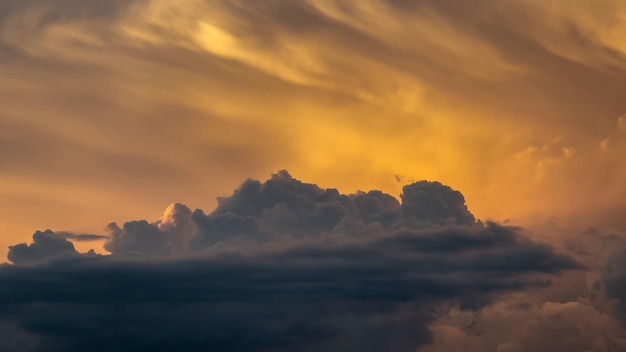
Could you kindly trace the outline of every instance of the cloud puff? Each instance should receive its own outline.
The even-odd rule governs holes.
[[[401,203],[378,190],[348,195],[296,180],[283,170],[264,182],[248,180],[230,197],[221,198],[216,209],[208,214],[176,203],[170,206],[158,222],[132,221],[120,226],[110,224],[109,256],[77,255],[62,258],[52,251],[53,258],[34,266],[12,265],[0,267],[0,279],[5,285],[0,297],[12,309],[0,311],[0,316],[39,340],[36,350],[149,350],[310,351],[380,350],[410,351],[432,340],[428,327],[433,318],[432,307],[451,301],[463,309],[477,309],[493,301],[502,293],[549,285],[548,275],[579,267],[578,263],[546,246],[526,239],[519,229],[492,223],[477,222],[465,206],[462,194],[436,182],[421,182],[405,187]],[[67,246],[66,239],[58,235],[55,239]],[[43,243],[38,236],[30,247]]]
[[[450,223],[462,225],[470,225],[476,222],[474,216],[470,213],[465,204],[465,199],[461,193],[437,182],[427,182],[423,181],[404,187],[402,197],[402,212],[405,217],[413,217],[419,221],[423,221],[427,223],[444,224]]]
[[[23,243],[12,246],[9,247],[8,259],[17,264],[37,262],[52,257],[67,255],[77,255],[78,253],[71,242],[67,241],[65,236],[57,234],[50,230],[43,231],[45,232],[37,231],[33,236],[33,243],[29,245]]]
[[[220,198],[216,210],[206,216],[200,209],[192,212],[184,205],[174,204],[167,209],[162,219],[152,225],[144,221],[127,222],[121,229],[115,224],[108,225],[112,236],[104,247],[114,254],[131,253],[150,255],[163,255],[203,249],[217,244],[238,241],[267,242],[278,238],[298,238],[331,234],[361,236],[371,233],[381,233],[408,228],[424,228],[440,226],[472,226],[477,222],[467,208],[463,194],[437,182],[422,181],[404,187],[401,205],[394,197],[379,191],[362,192],[348,195],[341,194],[335,189],[323,189],[313,184],[307,184],[293,178],[288,172],[283,170],[275,174],[264,183],[254,180],[247,180],[229,197]]]
[[[190,237],[195,231],[196,224],[192,222],[191,216],[192,212],[188,207],[179,203],[173,203],[165,211],[161,219],[154,223],[148,223],[146,220],[126,222],[121,229],[116,223],[109,224],[107,228],[110,234],[109,239],[105,244],[105,249],[115,254],[171,255],[185,250]]]

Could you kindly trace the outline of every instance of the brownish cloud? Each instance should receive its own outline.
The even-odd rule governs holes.
[[[12,191],[21,195],[19,207],[38,207],[27,198],[34,196],[55,200],[51,193],[79,187],[108,204],[103,187],[121,196],[130,192],[133,201],[156,210],[171,201],[169,195],[187,193],[187,200],[210,199],[235,185],[224,176],[261,176],[281,166],[350,191],[373,187],[397,192],[394,175],[438,179],[462,188],[482,217],[522,217],[534,211],[559,215],[575,200],[571,190],[589,187],[585,182],[619,185],[604,169],[623,167],[598,149],[615,130],[615,119],[626,111],[621,94],[625,84],[623,47],[617,35],[624,6],[607,0],[590,8],[577,2],[481,1],[368,2],[316,1],[260,3],[201,1],[76,2],[59,0],[55,2],[2,2],[1,112],[3,177]],[[204,177],[218,182],[200,198],[169,181],[201,187]],[[615,206],[620,200],[585,193],[601,207]],[[51,189],[43,193],[28,190],[35,184]],[[359,174],[358,183],[341,181]]]

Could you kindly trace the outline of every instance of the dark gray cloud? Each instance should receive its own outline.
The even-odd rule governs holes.
[[[22,243],[9,247],[8,259],[15,264],[32,263],[46,260],[52,258],[66,256],[74,256],[79,255],[74,246],[69,240],[80,242],[99,241],[108,239],[108,236],[93,234],[76,234],[62,231],[56,232],[49,230],[43,231],[37,231],[33,236],[33,244]],[[92,251],[90,255],[94,254]]]
[[[34,351],[113,350],[194,351],[209,350],[250,351],[342,351],[353,349],[364,351],[410,351],[432,340],[429,330],[434,308],[441,303],[454,302],[464,309],[480,309],[502,293],[549,286],[549,274],[580,268],[578,263],[547,246],[526,239],[518,228],[479,222],[467,211],[462,194],[436,182],[419,182],[405,187],[401,203],[379,190],[348,195],[296,180],[283,170],[264,182],[248,180],[230,197],[220,198],[217,208],[207,215],[200,210],[193,211],[181,204],[172,204],[154,224],[143,220],[108,226],[111,236],[105,247],[113,253],[108,256],[79,255],[65,236],[48,231],[34,235],[35,244],[12,246],[10,258],[16,265],[0,266],[0,299],[4,304],[0,316],[37,341]],[[39,264],[19,265],[40,260]]]
[[[75,234],[68,232],[56,232],[56,234],[67,239],[75,241],[80,242],[99,241],[108,239],[109,237],[104,235],[90,234]]]
[[[170,255],[172,251],[167,234],[159,230],[157,226],[151,224],[144,220],[140,221],[133,221],[125,223],[122,228],[118,227],[114,222],[107,227],[111,233],[111,239],[103,246],[112,253],[119,254],[128,254],[141,253],[149,255]]]
[[[41,261],[53,257],[69,255],[78,255],[78,253],[71,242],[67,241],[65,236],[57,234],[50,230],[42,231],[37,231],[33,236],[33,243],[29,245],[25,243],[18,244],[9,247],[8,259],[14,263],[18,264],[27,263],[31,263]]]
[[[461,225],[470,225],[476,222],[474,216],[470,213],[465,204],[465,199],[461,193],[437,182],[427,182],[424,181],[403,187],[402,202],[402,212],[405,217],[412,217],[417,220],[441,225],[449,223]]]
[[[473,226],[477,221],[467,208],[463,194],[437,182],[422,181],[404,187],[401,205],[394,197],[379,191],[362,192],[349,195],[341,194],[335,189],[323,189],[313,184],[307,184],[293,178],[288,172],[283,170],[275,174],[264,183],[254,180],[247,180],[229,197],[219,198],[217,208],[207,216],[202,210],[191,211],[185,205],[173,204],[166,212],[164,219],[152,224],[145,221],[126,222],[121,229],[117,224],[108,225],[112,236],[104,247],[114,254],[132,253],[151,255],[166,255],[188,251],[195,251],[210,247],[219,243],[226,244],[239,241],[266,242],[279,238],[297,238],[327,234],[362,235],[395,231],[406,228],[426,228],[436,226]]]

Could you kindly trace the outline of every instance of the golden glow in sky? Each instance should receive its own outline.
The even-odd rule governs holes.
[[[296,178],[347,191],[378,189],[397,195],[410,180],[438,180],[463,192],[472,211],[481,219],[526,221],[532,217],[575,217],[593,224],[599,217],[618,227],[626,193],[626,130],[623,123],[626,112],[626,3],[621,1],[525,0],[473,1],[195,1],[91,1],[58,0],[47,2],[0,1],[0,232],[0,248],[28,239],[35,230],[49,228],[99,234],[107,223],[135,218],[153,219],[172,201],[211,210],[217,196],[230,194],[246,177],[264,179],[277,170],[288,169]]]

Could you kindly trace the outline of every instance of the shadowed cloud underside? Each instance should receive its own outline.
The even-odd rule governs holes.
[[[160,220],[152,223],[142,220],[110,225],[106,247],[112,254],[78,253],[67,239],[76,237],[68,233],[36,232],[32,244],[11,246],[8,258],[16,264],[0,267],[0,279],[5,285],[0,298],[10,309],[0,311],[0,319],[15,324],[32,338],[35,351],[84,349],[129,351],[139,349],[197,351],[211,349],[237,351],[340,351],[350,347],[365,351],[411,351],[433,340],[428,329],[434,318],[434,307],[441,304],[458,304],[461,310],[481,308],[505,293],[549,286],[549,277],[562,271],[582,268],[575,260],[525,237],[520,229],[477,221],[466,207],[462,194],[437,182],[421,181],[404,187],[401,202],[379,190],[348,195],[295,180],[284,170],[264,182],[247,180],[229,197],[221,197],[215,210],[207,214],[200,210],[193,211],[181,204],[171,204]]]

